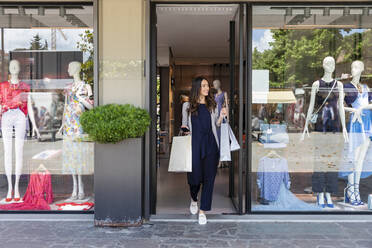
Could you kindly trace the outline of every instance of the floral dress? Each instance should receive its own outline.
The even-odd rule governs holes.
[[[81,114],[87,109],[79,99],[78,96],[92,104],[93,104],[93,101],[85,83],[82,83],[75,87],[72,83],[66,87],[64,92],[66,97],[65,107],[63,117],[63,174],[88,174],[92,173],[92,161],[93,153],[91,144],[81,141],[84,133],[80,121]]]

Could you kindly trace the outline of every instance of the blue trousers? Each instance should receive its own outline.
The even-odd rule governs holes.
[[[212,199],[213,195],[214,183],[217,171],[218,162],[219,158],[218,153],[208,154],[204,159],[193,159],[192,172],[188,173],[188,182],[190,187],[190,191],[191,197],[194,201],[198,201],[198,194],[202,185],[201,201],[200,206],[200,210],[207,211],[211,210]]]

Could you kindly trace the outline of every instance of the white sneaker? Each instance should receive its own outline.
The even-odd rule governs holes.
[[[198,210],[198,207],[197,202],[195,202],[191,200],[190,209],[191,214],[193,215],[197,214]]]
[[[207,218],[205,214],[203,213],[199,213],[199,217],[198,221],[200,225],[204,225],[207,224]]]

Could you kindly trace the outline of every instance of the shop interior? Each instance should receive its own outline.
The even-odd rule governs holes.
[[[186,173],[168,173],[168,166],[173,137],[178,135],[182,119],[182,103],[187,100],[191,87],[191,82],[193,78],[200,75],[206,77],[210,84],[213,93],[217,95],[217,89],[213,87],[213,80],[220,80],[220,87],[228,102],[231,103],[231,88],[237,99],[238,80],[234,80],[234,85],[231,85],[231,77],[238,76],[238,61],[235,65],[235,75],[230,74],[230,22],[234,20],[237,28],[238,5],[157,5],[156,9],[157,19],[157,54],[158,76],[158,102],[157,109],[158,113],[157,136],[158,140],[157,161],[157,199],[156,214],[185,214],[189,213],[190,196]],[[218,168],[213,195],[212,213],[221,214],[230,214],[236,212],[229,190],[231,167],[237,166],[235,153],[235,161],[221,163]],[[232,118],[238,119],[238,108],[237,104],[234,108],[229,111],[234,113]],[[238,40],[237,33],[234,40]],[[234,49],[237,55],[238,49]]]

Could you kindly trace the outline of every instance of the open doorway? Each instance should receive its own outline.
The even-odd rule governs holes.
[[[157,112],[156,135],[157,144],[156,157],[156,182],[155,201],[156,214],[185,214],[189,213],[190,196],[186,173],[168,173],[168,166],[173,137],[178,135],[182,119],[182,103],[187,100],[191,87],[192,78],[201,75],[207,78],[211,87],[214,80],[219,80],[223,92],[229,105],[230,122],[236,137],[242,136],[243,116],[238,114],[243,113],[242,106],[239,102],[243,77],[242,70],[243,58],[239,57],[243,42],[239,35],[242,35],[243,14],[239,5],[233,4],[226,5],[196,4],[159,4],[155,6],[156,16],[156,41],[157,87],[156,108]],[[232,156],[232,162],[224,163],[218,168],[213,195],[212,213],[217,214],[242,213],[242,181],[238,179],[242,177],[242,153],[234,152]],[[213,93],[217,95],[217,89],[211,88]]]

